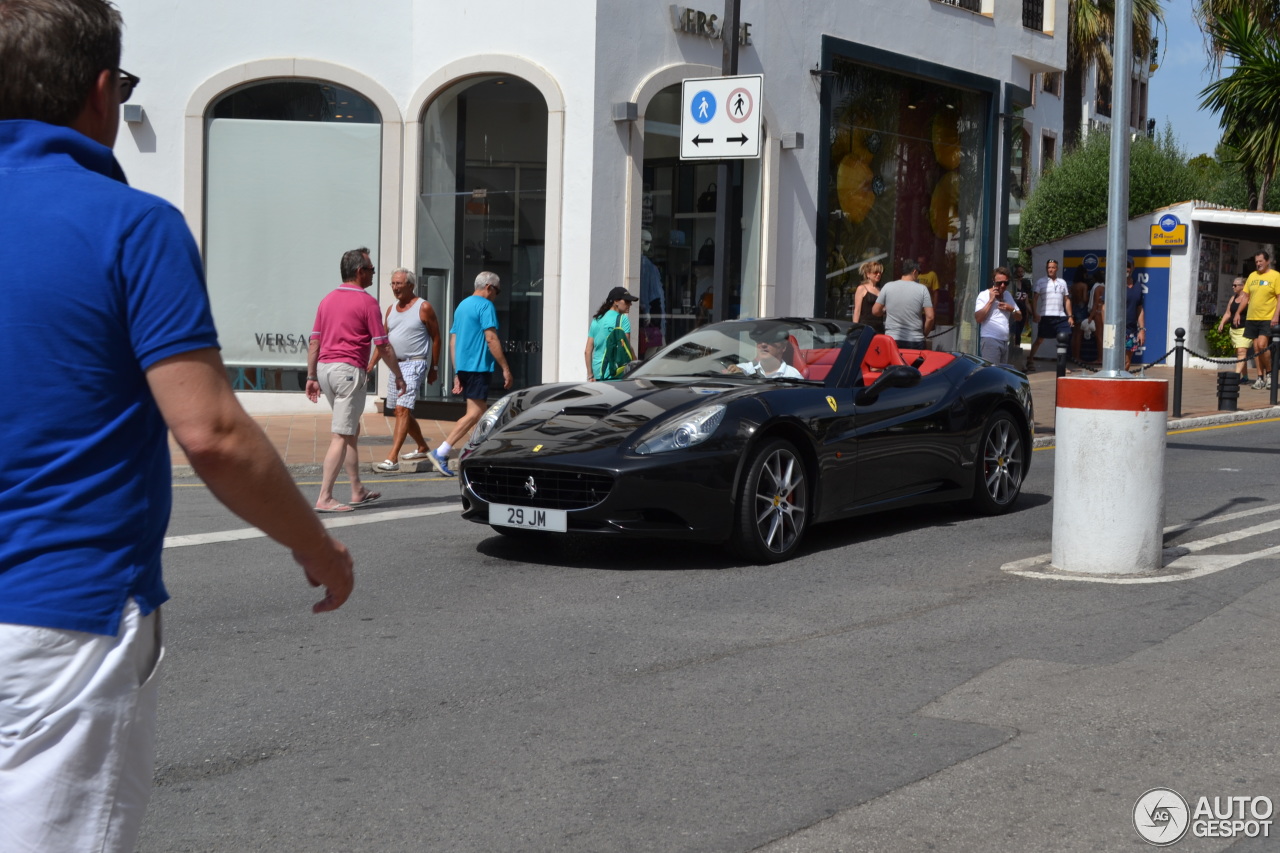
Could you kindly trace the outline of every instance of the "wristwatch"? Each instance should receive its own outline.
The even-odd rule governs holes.
[[[318,381],[318,377],[313,375],[309,375],[308,377],[307,375],[307,381]]]

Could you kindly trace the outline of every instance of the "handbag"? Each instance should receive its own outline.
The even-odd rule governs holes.
[[[626,333],[621,324],[622,315],[618,315],[617,325],[609,333],[602,361],[601,374],[598,378],[604,380],[613,380],[621,378],[630,364],[635,358]]]
[[[641,350],[646,351],[662,346],[663,341],[661,328],[656,325],[649,325],[641,328],[640,332],[641,336]]]
[[[707,190],[700,194],[697,200],[696,207],[697,212],[703,213],[716,211],[717,197],[717,184],[713,182],[708,185]]]
[[[714,239],[709,237],[705,241],[699,248],[696,263],[700,265],[714,265],[715,261],[715,244]]]

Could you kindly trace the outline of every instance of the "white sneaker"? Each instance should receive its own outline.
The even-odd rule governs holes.
[[[400,467],[398,463],[388,459],[374,466],[375,470],[386,472],[395,472],[400,470]]]
[[[1266,381],[1263,376],[1259,375],[1256,380],[1252,383],[1251,387],[1256,390],[1263,390],[1266,386]]]

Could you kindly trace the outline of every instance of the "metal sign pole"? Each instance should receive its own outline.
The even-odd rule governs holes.
[[[1102,368],[1097,375],[1104,377],[1127,377],[1132,375],[1124,369],[1124,356],[1126,322],[1127,258],[1127,231],[1129,219],[1129,158],[1130,140],[1129,123],[1132,64],[1132,18],[1133,0],[1116,0],[1113,32],[1112,98],[1108,206],[1107,254]]]
[[[733,265],[730,261],[734,235],[732,228],[741,216],[731,182],[733,173],[728,162],[722,161],[717,169],[717,191],[720,199],[717,207],[715,284],[712,315],[714,321],[726,320]],[[740,0],[726,0],[721,32],[723,48],[722,59],[722,76],[736,76],[738,71]]]

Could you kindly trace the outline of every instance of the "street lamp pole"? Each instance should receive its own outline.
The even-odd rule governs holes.
[[[1107,256],[1106,271],[1102,366],[1099,376],[1117,378],[1131,376],[1124,368],[1123,354],[1125,344],[1127,271],[1127,231],[1129,219],[1129,156],[1130,142],[1129,121],[1131,93],[1130,79],[1133,65],[1132,36],[1132,20],[1133,0],[1116,0],[1114,8],[1112,82],[1112,101],[1108,198]]]

